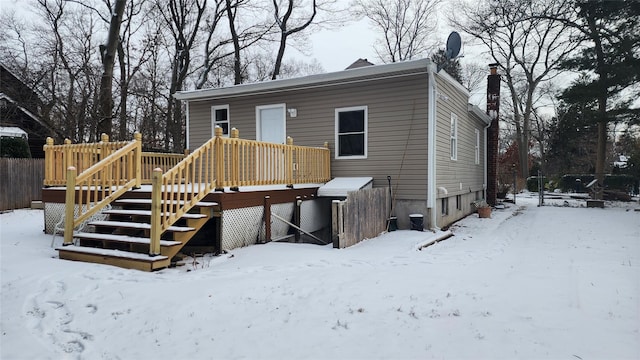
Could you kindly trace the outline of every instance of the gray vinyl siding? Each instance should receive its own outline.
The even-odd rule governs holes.
[[[473,211],[470,203],[476,199],[476,192],[484,190],[484,128],[485,124],[476,116],[468,111],[468,96],[462,91],[443,79],[437,78],[438,93],[447,97],[440,96],[437,101],[436,158],[436,164],[437,210],[439,226],[445,226]],[[457,150],[457,160],[451,160],[450,143],[451,112],[458,115]],[[476,137],[475,128],[480,131],[479,164],[475,164],[475,153]],[[448,197],[449,207],[448,215],[442,215],[441,201],[442,197]],[[456,195],[461,195],[461,210],[456,209]],[[446,194],[439,189],[446,188]]]
[[[468,96],[448,82],[438,78],[437,83],[439,93],[445,94],[448,99],[439,98],[437,105],[437,123],[436,138],[437,143],[436,158],[436,186],[445,188],[449,196],[473,192],[483,189],[484,175],[484,128],[481,121],[468,112]],[[452,112],[458,115],[457,160],[451,160],[450,143],[450,125]],[[475,128],[480,130],[480,163],[475,165]],[[442,197],[440,191],[438,197]],[[462,190],[460,184],[462,182]]]
[[[323,146],[324,142],[328,142],[331,150],[331,165],[332,177],[370,176],[374,178],[374,187],[387,186],[387,175],[391,176],[397,199],[425,200],[427,195],[427,122],[428,88],[426,73],[422,73],[354,83],[293,90],[286,90],[264,94],[197,101],[192,100],[189,104],[190,118],[189,131],[190,149],[195,149],[211,138],[211,106],[228,104],[230,125],[240,130],[240,137],[246,139],[256,139],[256,125],[255,106],[284,103],[288,108],[297,108],[297,117],[293,118],[287,115],[286,134],[293,137],[295,145],[312,146]],[[368,106],[368,157],[364,159],[335,159],[335,108]]]

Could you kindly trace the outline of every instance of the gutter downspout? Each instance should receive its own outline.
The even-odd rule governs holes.
[[[434,74],[437,70],[436,65],[431,62],[427,65],[428,77],[428,134],[427,181],[427,208],[430,209],[430,228],[438,230],[437,222],[436,199],[437,194],[436,191],[436,131],[437,113],[436,109],[437,97],[437,88]]]

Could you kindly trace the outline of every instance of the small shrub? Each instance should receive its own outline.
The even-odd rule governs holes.
[[[27,140],[23,138],[9,137],[0,137],[0,157],[21,158],[31,158],[29,147]]]

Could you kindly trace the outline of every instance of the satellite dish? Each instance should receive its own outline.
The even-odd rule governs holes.
[[[445,54],[447,61],[456,58],[459,54],[461,47],[461,38],[458,32],[454,31],[450,33],[447,41]]]

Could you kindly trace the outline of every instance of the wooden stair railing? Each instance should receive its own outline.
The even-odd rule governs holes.
[[[228,187],[235,190],[240,186],[283,184],[291,186],[295,183],[325,182],[330,180],[330,152],[326,143],[324,148],[312,148],[293,145],[293,139],[289,137],[286,144],[277,144],[241,139],[237,129],[232,129],[230,138],[224,138],[222,128],[216,127],[214,131],[214,137],[186,157],[170,170],[163,174],[161,169],[155,169],[152,178],[152,209],[149,255],[154,256],[160,253],[160,238],[163,233],[210,192],[218,188]]]
[[[216,144],[222,135],[222,129],[216,128],[215,136],[186,157],[175,166],[163,174],[160,168],[154,169],[152,177],[151,222],[149,256],[157,256],[160,252],[160,236],[179,219],[190,210],[208,194],[215,189],[216,185],[214,166],[216,151]]]
[[[74,166],[68,166],[66,177],[65,220],[64,245],[73,245],[73,230],[88,218],[129,190],[140,187],[141,151],[141,133],[135,133],[133,141],[115,151],[79,174]],[[77,216],[75,209],[76,203],[78,205]]]

